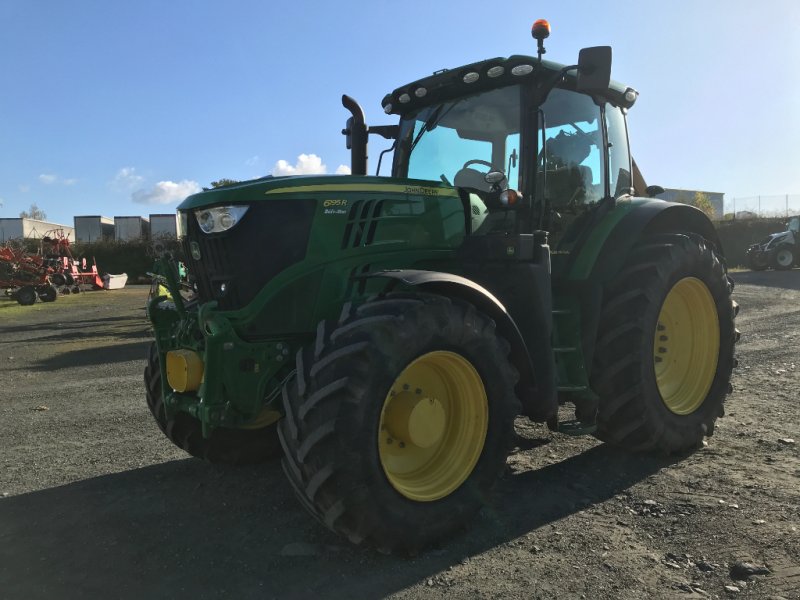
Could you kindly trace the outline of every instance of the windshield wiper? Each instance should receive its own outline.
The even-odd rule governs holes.
[[[444,104],[440,104],[433,112],[426,121],[424,125],[420,130],[413,141],[410,148],[409,153],[414,150],[415,147],[419,142],[425,133],[434,129],[441,121],[462,99],[460,99],[453,102],[443,111]]]

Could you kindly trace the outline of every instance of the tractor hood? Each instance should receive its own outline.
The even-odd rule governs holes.
[[[266,177],[207,190],[187,197],[178,207],[177,211],[185,211],[221,205],[249,204],[286,196],[307,198],[311,195],[323,194],[380,193],[394,193],[429,196],[457,196],[457,191],[444,183],[423,180],[370,176],[311,175],[303,176]]]

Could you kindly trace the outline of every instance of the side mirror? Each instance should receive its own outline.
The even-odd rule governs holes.
[[[649,198],[655,198],[658,194],[662,194],[666,191],[663,187],[656,185],[650,185],[645,190]]]
[[[610,82],[611,67],[612,59],[612,50],[610,46],[599,46],[595,47],[583,48],[579,54],[577,84],[577,90],[583,92],[588,92],[607,89]]]
[[[493,190],[501,191],[504,189],[503,184],[506,180],[505,174],[499,171],[490,171],[484,176],[484,180],[491,185]]]

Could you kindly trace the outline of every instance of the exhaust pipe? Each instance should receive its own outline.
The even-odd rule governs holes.
[[[346,128],[342,130],[342,134],[346,136],[346,145],[347,149],[351,150],[351,174],[356,175],[367,175],[367,170],[368,156],[367,152],[368,140],[368,128],[365,122],[365,118],[363,110],[356,100],[347,95],[342,95],[342,104],[352,115],[347,121]]]

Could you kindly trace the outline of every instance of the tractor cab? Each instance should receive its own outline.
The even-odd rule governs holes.
[[[568,253],[592,219],[590,213],[610,211],[617,200],[633,194],[632,168],[625,116],[639,94],[632,88],[610,81],[611,50],[608,46],[582,49],[578,64],[569,66],[542,60],[543,41],[549,34],[549,24],[537,21],[532,32],[539,44],[539,57],[517,55],[506,58],[495,58],[440,72],[400,87],[383,97],[384,112],[400,116],[399,127],[361,127],[365,141],[369,132],[395,137],[392,177],[444,182],[457,189],[466,209],[468,235],[530,235],[537,231],[549,231],[551,245],[559,252]],[[365,163],[366,141],[352,145],[354,173]],[[357,131],[350,119],[345,133],[351,136]]]

